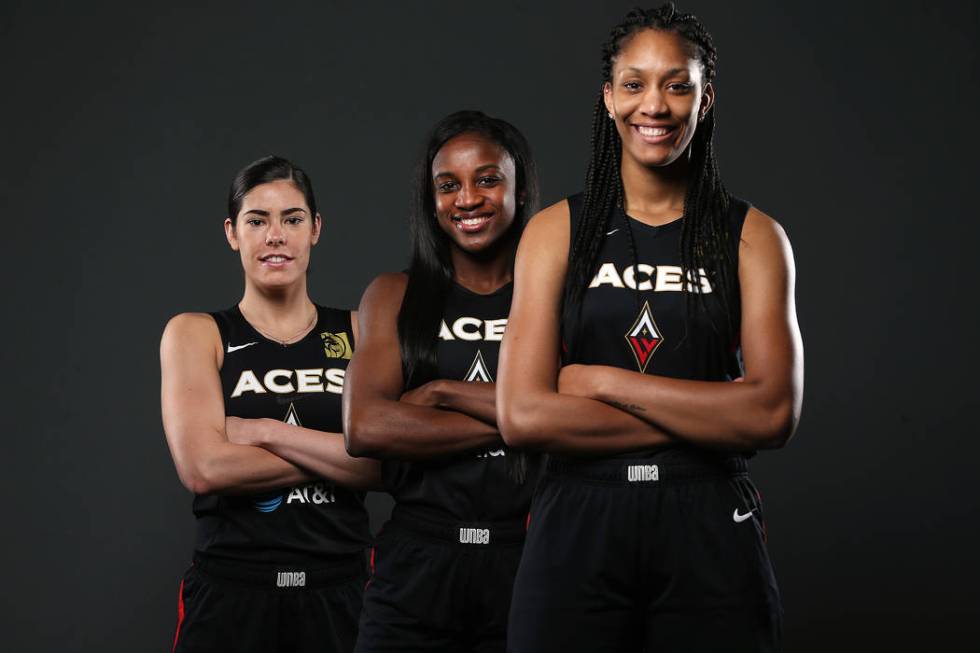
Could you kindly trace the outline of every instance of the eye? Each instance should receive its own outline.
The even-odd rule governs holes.
[[[641,90],[642,86],[641,82],[637,81],[628,81],[623,84],[623,86],[627,91],[634,92]]]
[[[496,185],[503,180],[497,176],[489,175],[488,176],[480,177],[477,182],[482,186],[491,187]]]
[[[676,82],[668,85],[668,89],[673,92],[681,94],[686,93],[690,91],[694,88],[694,84],[691,82]]]
[[[285,219],[286,224],[293,225],[297,225],[303,223],[303,218],[300,216],[290,216]]]
[[[441,183],[436,186],[438,192],[443,193],[447,193],[451,192],[456,189],[457,185],[455,181],[447,181]]]
[[[264,222],[262,219],[253,217],[246,220],[246,224],[254,227],[261,226]]]

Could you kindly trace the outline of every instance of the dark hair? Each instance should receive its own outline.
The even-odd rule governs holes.
[[[445,143],[456,136],[466,133],[480,134],[498,145],[509,154],[515,165],[516,180],[515,193],[519,201],[513,224],[502,240],[510,243],[514,250],[528,218],[537,210],[538,188],[536,171],[528,142],[514,126],[503,120],[490,117],[478,111],[460,111],[444,117],[431,130],[414,173],[410,219],[412,252],[407,285],[398,318],[398,332],[405,389],[413,388],[437,377],[436,342],[447,295],[452,283],[453,270],[448,237],[441,229],[436,219],[433,182],[431,168],[434,158]],[[522,451],[507,456],[508,474],[519,484],[527,479],[527,457]]]
[[[277,156],[271,155],[259,159],[248,164],[237,173],[230,187],[228,198],[228,215],[234,226],[241,207],[244,196],[256,186],[278,180],[291,180],[303,194],[312,218],[318,214],[311,180],[303,170],[288,160]]]
[[[726,332],[723,342],[733,342],[737,330],[739,303],[737,288],[737,272],[730,244],[732,237],[727,216],[731,198],[721,181],[712,143],[716,112],[712,105],[697,128],[690,146],[689,174],[680,239],[680,257],[688,288],[696,291],[686,293],[686,324],[690,324],[692,302],[712,320],[705,308],[703,293],[697,291],[701,286],[701,267],[708,273],[728,320],[721,328]],[[601,86],[592,117],[591,157],[587,173],[582,214],[569,249],[569,265],[564,292],[564,316],[572,325],[577,323],[585,290],[595,274],[598,256],[614,207],[623,208],[624,193],[620,169],[622,146],[614,121],[608,119]],[[612,80],[611,73],[615,58],[633,35],[648,28],[676,33],[691,46],[691,54],[702,66],[705,84],[714,80],[717,53],[710,35],[696,15],[679,13],[671,2],[653,10],[632,9],[620,24],[613,27],[608,40],[602,45],[602,64],[603,86]],[[634,258],[636,250],[628,218],[626,228]]]
[[[433,195],[432,162],[443,145],[452,138],[465,133],[480,134],[504,149],[513,159],[516,175],[516,194],[520,200],[510,232],[504,236],[516,245],[527,219],[536,209],[538,197],[536,173],[528,142],[516,128],[506,121],[490,117],[478,111],[459,111],[445,117],[435,125],[429,135],[414,174],[410,220],[412,251],[407,285],[398,318],[398,329],[405,389],[416,387],[436,377],[436,340],[447,294],[452,282],[453,271],[449,248],[449,239],[439,226],[435,214],[435,203]]]

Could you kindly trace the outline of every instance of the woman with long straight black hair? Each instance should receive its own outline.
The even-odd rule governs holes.
[[[308,297],[307,274],[311,251],[320,238],[322,222],[308,175],[289,161],[270,155],[245,166],[232,181],[224,227],[229,246],[240,255],[245,285],[243,298],[229,309],[210,313],[182,313],[168,323],[161,342],[162,414],[167,440],[180,480],[194,494],[193,509],[197,521],[194,563],[181,581],[178,600],[178,620],[173,646],[175,652],[217,651],[254,652],[280,651],[349,653],[354,645],[366,572],[364,554],[370,538],[363,490],[380,485],[378,463],[348,456],[341,432],[341,397],[345,372],[358,336],[351,311],[319,306]]]
[[[794,265],[788,240],[776,221],[728,193],[721,181],[713,150],[716,51],[710,36],[698,18],[669,6],[630,12],[603,46],[603,78],[593,117],[592,152],[584,191],[544,210],[529,222],[517,254],[514,300],[500,361],[497,422],[507,444],[552,452],[532,504],[526,547],[514,589],[508,649],[518,652],[577,651],[770,651],[778,649],[782,608],[767,553],[760,497],[747,476],[747,459],[758,449],[783,446],[794,431],[801,409],[803,357],[794,301]]]
[[[497,357],[510,306],[514,252],[526,219],[537,202],[537,183],[529,145],[511,124],[471,110],[448,115],[433,128],[416,171],[411,219],[412,259],[408,273],[382,274],[367,288],[360,305],[361,344],[351,364],[344,396],[344,421],[349,453],[381,458],[384,484],[395,500],[393,512],[371,553],[372,575],[366,591],[357,649],[366,652],[397,650],[503,651],[512,584],[521,553],[526,515],[537,470],[536,462],[504,446],[496,425],[495,385]]]

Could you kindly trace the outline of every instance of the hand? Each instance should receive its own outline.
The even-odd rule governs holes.
[[[260,419],[246,419],[230,416],[226,418],[226,436],[229,442],[236,444],[258,446],[260,443],[259,433]]]
[[[597,366],[591,366],[579,364],[566,365],[560,369],[558,381],[558,392],[562,394],[588,398],[593,398],[592,395],[593,390],[592,383],[594,376],[598,373]]]
[[[439,386],[440,380],[435,380],[424,384],[416,388],[405,393],[401,396],[400,401],[418,406],[437,407],[440,401],[440,397]]]

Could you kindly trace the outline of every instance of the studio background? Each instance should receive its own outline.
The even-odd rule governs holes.
[[[592,104],[599,82],[599,46],[632,2],[585,3],[318,2],[209,5],[5,2],[0,9],[0,71],[3,82],[0,191],[5,241],[3,346],[4,576],[0,619],[6,651],[169,651],[176,619],[177,587],[192,551],[191,497],[178,482],[160,424],[158,343],[165,321],[176,312],[216,310],[238,301],[242,288],[241,264],[225,243],[222,227],[227,186],[238,167],[269,152],[289,157],[310,172],[325,221],[324,238],[314,251],[310,293],[321,303],[352,308],[373,276],[405,266],[410,172],[428,126],[453,109],[477,108],[515,123],[528,136],[537,157],[545,206],[581,188],[587,161]],[[796,250],[798,310],[807,355],[803,422],[787,449],[759,454],[751,468],[765,499],[771,554],[783,594],[787,651],[965,650],[980,614],[977,581],[979,493],[972,482],[979,445],[969,415],[975,401],[976,333],[976,147],[978,5],[970,2],[878,2],[855,4],[687,1],[712,31],[719,50],[716,147],[727,187],[782,222]],[[370,497],[375,527],[389,507],[384,495]]]

